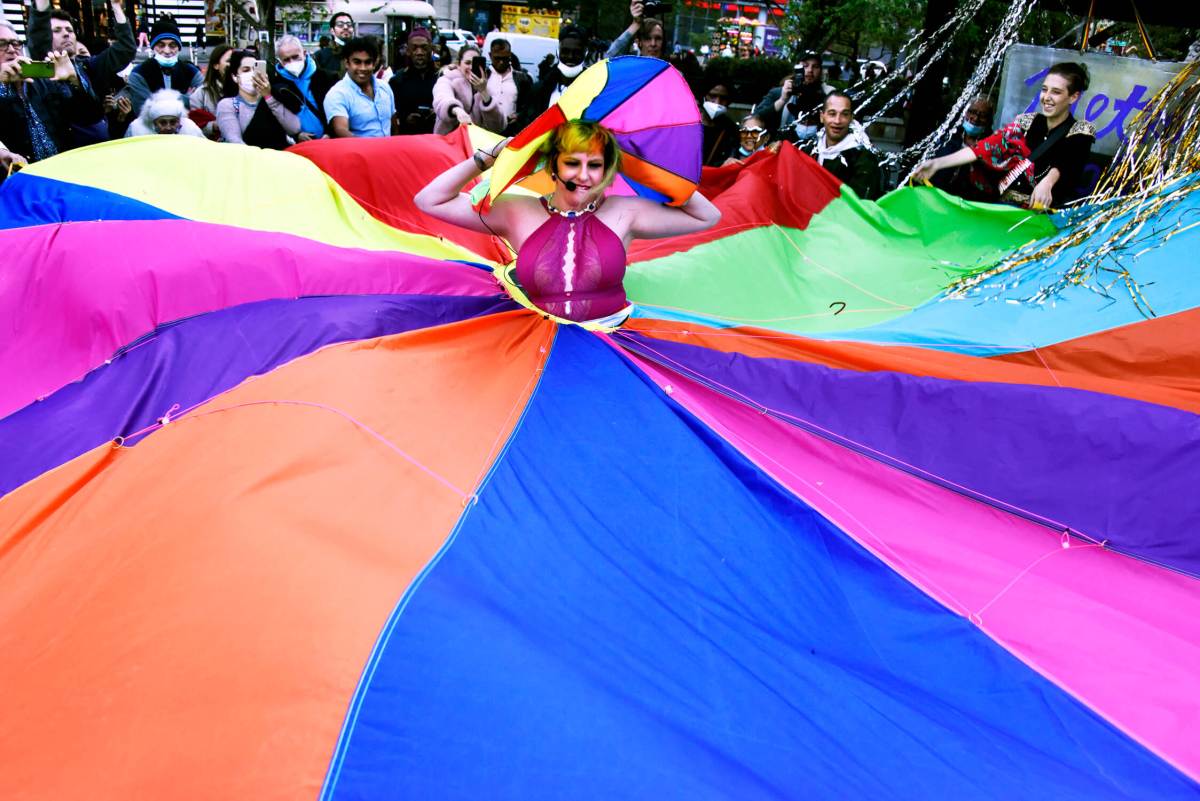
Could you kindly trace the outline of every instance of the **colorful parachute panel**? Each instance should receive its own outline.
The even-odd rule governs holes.
[[[0,206],[16,215],[0,244],[21,257],[0,283],[0,318],[14,321],[0,351],[5,403],[0,477],[0,643],[4,648],[0,790],[6,797],[151,796],[713,797],[1196,797],[1200,753],[1189,733],[1199,714],[1200,608],[1188,476],[1195,474],[1194,286],[1183,268],[1195,232],[1175,236],[1143,260],[1156,278],[1151,296],[1177,315],[1146,321],[1118,297],[1100,311],[1082,286],[1049,307],[945,296],[946,283],[1049,231],[1045,219],[908,189],[866,205],[790,150],[705,176],[729,228],[687,241],[639,244],[628,281],[640,315],[612,336],[557,326],[507,301],[487,273],[430,231],[399,200],[361,205],[338,187],[337,160],[306,147],[324,198],[359,209],[331,224],[251,209],[252,224],[230,220],[162,180],[130,190],[146,152],[130,142],[102,150],[125,169],[83,185],[54,176],[58,158],[0,188]],[[390,142],[411,165],[448,159],[445,141],[431,137]],[[253,172],[256,150],[199,144]],[[385,185],[358,173],[355,198],[387,198]],[[1053,265],[1032,264],[1017,279],[1034,286]],[[152,259],[112,242],[162,243]],[[69,202],[81,188],[106,201],[90,207]]]

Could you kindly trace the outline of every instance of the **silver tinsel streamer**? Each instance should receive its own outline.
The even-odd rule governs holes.
[[[884,164],[900,163],[911,165],[905,182],[919,163],[945,142],[960,123],[966,108],[974,97],[978,94],[990,75],[999,68],[1007,49],[1016,42],[1019,28],[1036,4],[1038,0],[1016,0],[1010,6],[996,33],[992,38],[971,77],[960,94],[956,102],[938,128],[919,142],[900,152],[890,155],[884,160]]]
[[[919,34],[914,35],[900,50],[896,60],[899,67],[881,80],[871,89],[870,93],[855,109],[856,113],[860,112],[884,92],[901,81],[905,89],[920,80],[932,65],[943,57],[960,31],[979,11],[986,0],[968,0],[945,23],[927,37],[919,40]],[[911,79],[905,79],[904,70],[907,65],[921,63],[930,47],[940,41],[940,46]],[[863,125],[868,125],[883,114],[883,109],[887,109],[895,102],[896,98],[890,103],[884,104],[880,111],[863,121]],[[848,88],[851,93],[865,89],[868,82],[860,80]]]
[[[998,284],[1013,287],[1018,268],[1035,261],[1051,267],[1070,249],[1070,262],[1050,282],[1037,288],[1024,302],[1039,304],[1051,301],[1065,288],[1078,284],[1109,298],[1114,287],[1123,289],[1137,309],[1147,317],[1155,314],[1134,274],[1138,259],[1184,231],[1200,226],[1200,221],[1181,216],[1171,225],[1162,222],[1178,203],[1200,187],[1200,63],[1193,60],[1151,99],[1127,129],[1126,138],[1093,195],[1073,214],[1069,225],[1055,240],[1030,244],[990,269],[965,277],[952,286],[951,297],[977,296]],[[1071,250],[1083,245],[1082,251]]]

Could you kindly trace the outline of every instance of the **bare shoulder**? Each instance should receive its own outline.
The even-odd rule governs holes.
[[[605,198],[604,202],[597,214],[608,223],[610,219],[614,221],[630,218],[661,205],[640,197],[611,195]]]
[[[621,196],[614,195],[606,197],[604,202],[597,212],[597,217],[628,244],[633,226],[634,221],[639,213],[644,213],[650,206],[658,205],[639,197]]]
[[[532,217],[542,210],[537,198],[527,196],[511,194],[505,194],[493,201],[489,215],[499,220],[518,222]]]

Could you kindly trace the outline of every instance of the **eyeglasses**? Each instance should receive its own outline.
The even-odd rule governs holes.
[[[337,28],[353,28],[353,22],[348,20],[343,19],[335,23],[332,27]]]
[[[23,46],[21,40],[0,40],[0,52],[6,49],[10,49],[19,51]]]
[[[739,129],[739,132],[744,135],[747,134],[760,135],[766,132],[766,129],[761,127],[744,127]]]

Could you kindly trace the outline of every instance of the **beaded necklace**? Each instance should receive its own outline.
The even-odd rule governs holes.
[[[598,202],[594,200],[581,209],[577,210],[561,210],[554,206],[551,200],[552,195],[544,198],[548,211],[554,214],[568,218],[574,218],[587,213],[594,212],[598,206]]]

